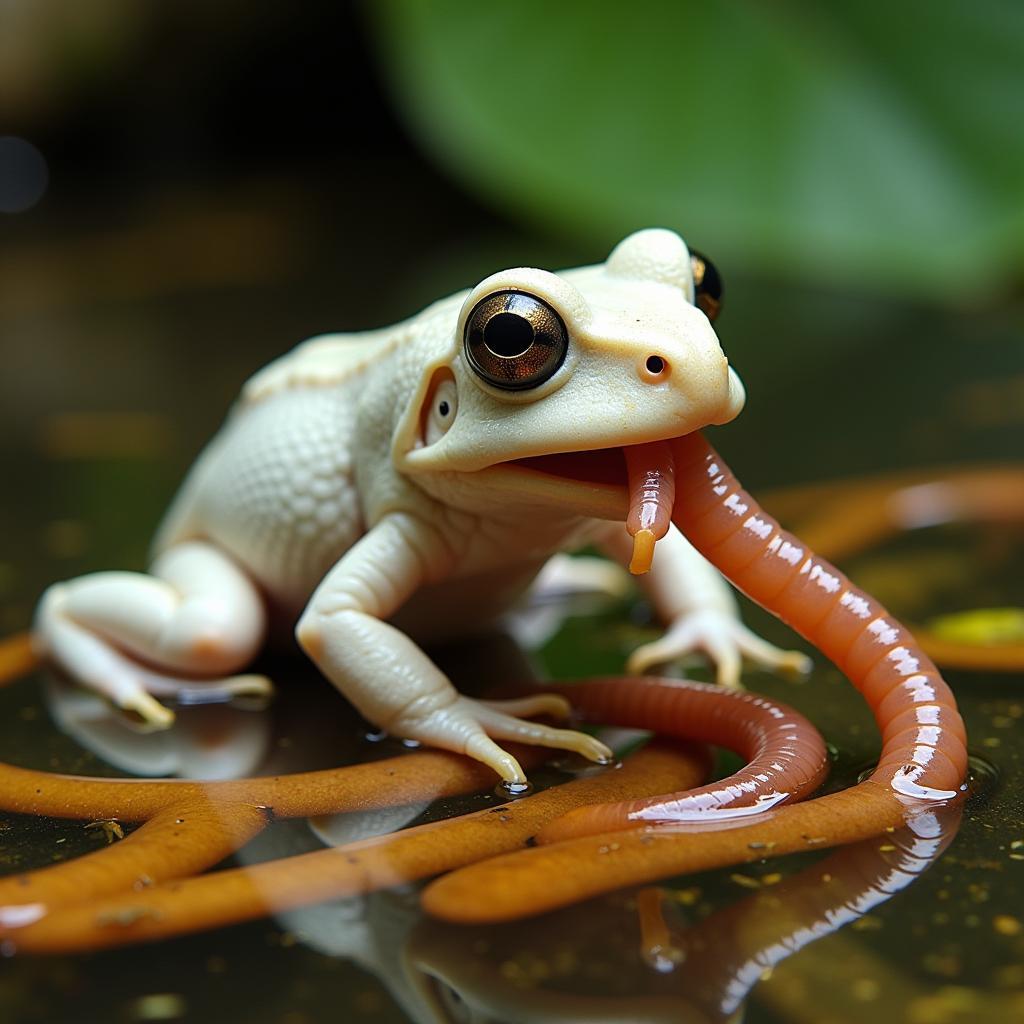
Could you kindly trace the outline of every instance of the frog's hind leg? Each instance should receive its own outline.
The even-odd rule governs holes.
[[[267,617],[260,593],[245,573],[215,546],[196,540],[173,546],[155,561],[150,573],[100,572],[50,587],[43,596],[36,615],[35,638],[37,649],[82,683],[107,696],[120,707],[136,711],[152,726],[168,726],[175,716],[153,696],[170,696],[189,703],[242,693],[269,693],[270,681],[261,676],[231,675],[252,660],[264,641]]]

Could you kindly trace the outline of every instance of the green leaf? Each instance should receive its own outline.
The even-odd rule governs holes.
[[[448,169],[496,205],[548,228],[609,246],[631,230],[653,224],[674,227],[722,264],[940,295],[965,302],[1006,284],[1024,261],[1024,5],[987,0],[970,5],[920,0],[897,3],[700,3],[641,0],[628,5],[530,0],[502,4],[465,0],[381,0],[368,6],[398,99],[422,141]]]

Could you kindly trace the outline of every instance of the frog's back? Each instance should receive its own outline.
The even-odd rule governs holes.
[[[401,342],[401,335],[393,329],[352,335],[330,335],[311,339],[257,373],[243,388],[241,398],[222,429],[195,464],[156,539],[158,550],[187,538],[204,537],[216,543],[247,569],[277,605],[297,612],[327,570],[364,532],[363,516],[354,480],[353,452],[358,398],[373,367]]]

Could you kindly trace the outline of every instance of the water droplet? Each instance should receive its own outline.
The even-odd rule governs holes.
[[[968,762],[968,775],[967,784],[968,800],[981,800],[986,798],[996,787],[1000,779],[1000,770],[994,763],[979,755],[969,753]]]
[[[494,791],[495,795],[504,800],[515,800],[530,795],[534,790],[533,785],[528,782],[520,783],[508,782],[503,780],[496,786]]]

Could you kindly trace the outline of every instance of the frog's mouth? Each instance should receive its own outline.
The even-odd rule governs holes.
[[[504,465],[518,467],[531,473],[537,473],[571,482],[602,486],[626,488],[627,484],[627,466],[622,446],[588,451],[555,453],[518,459]]]
[[[564,511],[600,518],[622,519],[634,543],[630,571],[642,574],[650,569],[656,542],[668,533],[675,500],[675,459],[671,441],[646,441],[635,445],[523,457],[504,464],[506,474],[516,474],[520,501],[531,494]]]
[[[624,448],[616,447],[570,452],[560,452],[520,458],[497,464],[484,471],[493,487],[507,494],[515,505],[531,504],[572,514],[612,520],[624,520],[628,512],[628,476]]]

